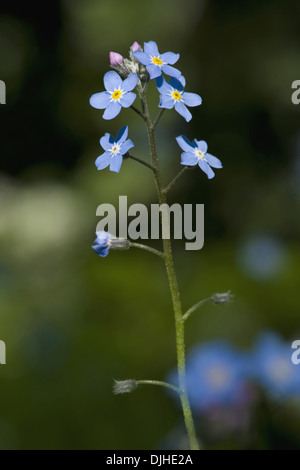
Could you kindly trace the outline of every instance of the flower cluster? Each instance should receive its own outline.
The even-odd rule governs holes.
[[[188,356],[186,372],[187,387],[191,405],[196,411],[205,412],[222,407],[239,407],[252,400],[255,393],[254,384],[260,387],[273,399],[300,399],[300,376],[298,366],[293,364],[291,360],[291,345],[285,342],[276,334],[268,332],[260,334],[251,353],[240,353],[225,341],[214,341],[194,348]],[[169,380],[176,385],[176,373],[172,371]]]
[[[132,108],[137,95],[132,91],[136,89],[139,95],[144,92],[149,80],[154,80],[160,97],[158,107],[164,109],[175,109],[188,123],[193,117],[188,107],[196,107],[202,104],[202,99],[198,94],[185,91],[186,81],[180,70],[172,66],[179,60],[179,54],[171,52],[160,53],[157,44],[153,41],[145,42],[143,48],[135,41],[129,50],[129,58],[125,58],[117,52],[109,52],[110,65],[114,70],[105,73],[103,81],[105,90],[94,94],[90,98],[90,103],[93,108],[104,110],[102,118],[109,121],[114,118],[121,112],[122,108]],[[176,140],[184,152],[181,155],[181,164],[185,166],[193,166],[198,165],[206,174],[209,179],[215,177],[212,168],[223,168],[220,160],[207,153],[207,145],[205,141],[194,139],[192,143],[185,136],[178,136]],[[111,171],[119,172],[122,164],[123,157],[134,145],[130,139],[126,140],[119,136],[126,133],[126,138],[128,133],[128,126],[123,126],[115,141],[110,134],[106,133],[100,140],[101,145],[106,152],[97,158],[96,163],[97,169],[101,170],[109,166]],[[169,81],[165,80],[164,74],[171,77]]]

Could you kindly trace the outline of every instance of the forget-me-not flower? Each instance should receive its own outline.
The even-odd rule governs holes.
[[[205,411],[217,406],[229,406],[241,403],[243,399],[243,395],[247,381],[247,375],[249,366],[247,357],[237,352],[230,344],[225,341],[214,341],[206,344],[197,346],[192,350],[188,356],[186,366],[186,383],[191,405],[195,410],[201,411]],[[176,374],[172,373],[168,379],[177,386]]]
[[[185,136],[181,135],[181,136],[176,137],[177,142],[184,152],[181,155],[181,165],[194,166],[198,164],[201,169],[206,173],[209,179],[211,179],[216,175],[210,167],[217,168],[222,168],[222,164],[220,160],[214,156],[207,153],[207,144],[204,140],[198,141],[195,138],[192,143]]]
[[[112,236],[109,232],[103,231],[98,231],[100,232],[96,232],[96,238],[92,247],[98,255],[102,257],[106,257],[108,254],[111,246],[111,242]]]
[[[101,170],[105,168],[110,164],[110,170],[115,172],[119,172],[123,161],[123,157],[128,151],[128,150],[134,146],[133,142],[129,139],[127,139],[128,133],[128,126],[123,126],[120,130],[115,140],[111,134],[107,133],[100,139],[100,143],[105,152],[98,157],[95,162],[97,169]]]
[[[253,376],[265,389],[273,398],[281,399],[294,398],[300,398],[300,377],[299,366],[293,364],[291,358],[292,352],[291,345],[283,340],[273,332],[267,332],[260,335],[257,341],[253,357]]]
[[[90,98],[90,105],[97,109],[105,109],[103,116],[104,119],[108,120],[112,119],[118,115],[122,107],[128,108],[132,105],[136,98],[136,94],[131,91],[136,87],[138,80],[137,74],[133,73],[131,74],[123,81],[117,72],[113,71],[109,71],[104,76],[104,84],[106,91],[94,94]]]
[[[187,122],[188,122],[192,119],[192,115],[186,106],[193,107],[201,105],[203,99],[197,94],[188,92],[184,92],[184,88],[186,84],[186,79],[182,76],[178,78],[180,79],[172,78],[170,79],[169,83],[162,77],[158,77],[156,80],[157,87],[160,94],[160,100],[159,107],[163,108],[172,109],[174,106],[176,111],[184,117]]]
[[[181,72],[177,69],[171,66],[177,62],[180,56],[172,52],[168,52],[161,54],[159,53],[157,45],[154,41],[144,42],[144,52],[138,50],[133,52],[133,56],[141,63],[146,66],[146,68],[150,76],[150,79],[154,79],[160,76],[163,72],[168,75],[174,77],[178,78],[181,76]]]

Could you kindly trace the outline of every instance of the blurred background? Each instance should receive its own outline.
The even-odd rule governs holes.
[[[117,204],[119,195],[128,195],[128,204],[157,202],[151,172],[134,161],[124,161],[120,174],[97,170],[93,162],[101,152],[98,139],[107,131],[115,135],[122,125],[128,125],[136,156],[149,158],[144,124],[134,112],[124,109],[113,121],[103,121],[102,112],[89,107],[90,94],[103,90],[103,74],[109,70],[108,51],[117,51],[126,57],[132,42],[157,41],[160,51],[180,52],[178,66],[187,80],[187,90],[201,94],[204,105],[192,110],[193,118],[189,124],[173,110],[165,112],[156,133],[164,182],[168,182],[180,168],[180,150],[174,138],[180,134],[208,141],[209,152],[221,159],[224,167],[211,182],[198,168],[184,176],[170,194],[170,202],[205,204],[205,245],[201,251],[185,251],[183,241],[175,244],[175,259],[184,310],[215,293],[231,290],[235,299],[226,305],[206,304],[190,318],[186,333],[191,375],[198,374],[196,364],[203,348],[212,347],[217,356],[227,358],[224,368],[247,356],[255,366],[247,378],[242,400],[227,390],[225,397],[215,394],[197,404],[197,388],[191,391],[199,439],[205,448],[300,448],[299,366],[291,366],[291,341],[300,338],[299,296],[300,170],[300,106],[293,105],[291,83],[300,78],[300,5],[298,1],[174,0],[123,1],[63,0],[42,4],[9,2],[0,9],[0,79],[6,83],[6,105],[0,105],[0,337],[7,345],[7,365],[0,365],[0,449],[133,449],[186,448],[185,434],[179,404],[159,388],[144,387],[129,395],[112,395],[113,379],[165,379],[175,366],[174,324],[166,277],[161,260],[141,251],[111,252],[107,258],[99,258],[91,249],[97,222],[96,207],[103,202]],[[256,373],[270,353],[284,357],[288,353],[286,361],[271,370],[272,380],[267,381],[268,368]],[[219,391],[228,379],[219,363],[220,375],[209,375]],[[149,87],[152,116],[156,113],[158,94],[152,82]],[[286,383],[284,379],[293,377],[293,385]]]

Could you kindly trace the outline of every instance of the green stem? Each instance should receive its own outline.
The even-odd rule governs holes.
[[[138,114],[141,118],[145,120],[145,117],[143,113],[134,106],[132,105],[129,107]]]
[[[185,172],[189,167],[185,166],[184,166],[173,179],[165,188],[164,191],[165,194],[174,186],[177,181]]]
[[[165,108],[162,108],[158,114],[152,125],[153,129],[154,130],[159,122],[165,110]]]
[[[200,307],[207,302],[211,300],[211,298],[207,298],[200,301],[193,306],[189,309],[186,312],[183,316],[183,320],[186,321],[192,313],[198,309]]]
[[[176,183],[180,178],[186,171],[187,170],[192,170],[196,167],[184,166],[173,179],[165,188],[164,191],[166,195],[169,191]]]
[[[199,446],[197,441],[195,429],[190,406],[187,394],[185,372],[185,351],[184,328],[184,321],[183,317],[179,291],[173,259],[171,243],[170,239],[163,238],[163,246],[164,258],[169,284],[173,306],[175,322],[177,359],[178,376],[181,402],[184,418],[190,444],[191,450],[199,450]],[[148,136],[152,161],[152,165],[155,169],[154,174],[159,204],[167,204],[166,196],[161,179],[155,141],[154,128],[149,116],[149,112],[145,95],[141,92],[141,100],[143,104],[144,113]],[[165,217],[161,217],[163,234],[169,227],[163,226],[170,223]]]
[[[136,161],[151,169],[153,171],[155,171],[154,167],[143,160],[130,154],[129,155],[129,151],[125,156],[126,156],[131,159]]]
[[[150,252],[158,256],[159,256],[164,259],[165,257],[164,253],[146,245],[145,245],[138,243],[130,242],[130,247],[134,247],[145,250],[146,251]]]
[[[178,387],[174,386],[173,385],[166,382],[154,380],[137,380],[136,382],[139,384],[154,385],[161,386],[169,389],[176,392],[176,393],[180,394],[180,390]]]

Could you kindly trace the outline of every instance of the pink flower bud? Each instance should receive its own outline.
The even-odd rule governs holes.
[[[109,55],[110,62],[111,66],[116,67],[114,66],[120,65],[123,61],[123,56],[120,54],[116,52],[110,52]]]
[[[141,51],[142,51],[142,48],[136,40],[132,45],[131,48],[132,52]]]

